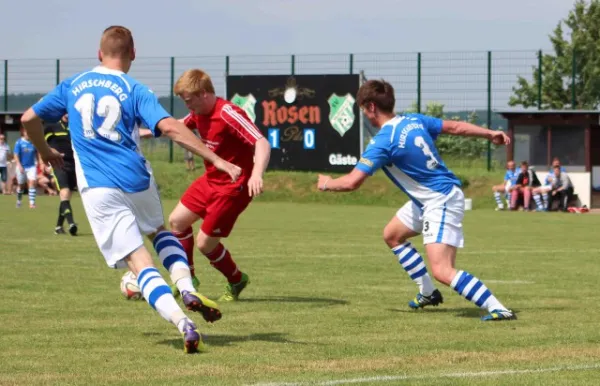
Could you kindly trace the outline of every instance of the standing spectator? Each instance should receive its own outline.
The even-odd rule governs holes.
[[[507,202],[507,206],[510,206],[510,193],[515,187],[517,178],[520,173],[520,169],[516,169],[515,162],[511,160],[507,162],[506,168],[506,172],[504,178],[504,183],[500,185],[496,185],[492,187],[494,193],[494,197],[497,204],[496,211],[504,210],[504,205],[502,199],[502,195],[504,195]]]
[[[559,202],[558,209],[562,211],[567,211],[567,205],[569,200],[573,194],[573,186],[567,172],[561,170],[560,164],[559,166],[554,166],[554,177],[553,184],[551,193],[549,198],[548,207],[549,212],[552,208],[553,202],[558,199]]]
[[[529,169],[527,161],[523,161],[521,164],[521,172],[518,176],[516,183],[515,188],[511,193],[511,210],[516,210],[518,201],[521,196],[523,199],[523,207],[525,211],[530,211],[531,195],[532,189],[541,185],[537,176],[533,170]]]
[[[6,143],[6,139],[5,135],[0,133],[0,185],[2,194],[9,194],[7,188],[8,168],[7,170],[8,163],[8,159],[10,159],[10,155],[11,151],[10,146]]]

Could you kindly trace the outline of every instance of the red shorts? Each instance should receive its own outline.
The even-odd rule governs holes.
[[[244,185],[242,190],[223,191],[223,188],[219,189],[211,185],[203,175],[194,181],[184,193],[181,199],[181,203],[187,208],[199,216],[204,220],[201,228],[202,232],[211,237],[227,237],[230,233],[238,217],[246,208],[252,199]]]

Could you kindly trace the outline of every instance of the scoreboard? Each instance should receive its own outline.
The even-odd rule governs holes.
[[[269,141],[272,149],[269,169],[284,170],[344,172],[352,169],[360,159],[361,137],[359,108],[356,103],[355,97],[359,87],[359,75],[271,75],[231,76],[227,77],[227,98],[242,108]]]

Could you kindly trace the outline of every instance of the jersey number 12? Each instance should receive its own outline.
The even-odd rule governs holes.
[[[96,132],[104,137],[114,141],[120,141],[121,137],[120,133],[115,129],[121,118],[121,105],[117,98],[111,95],[106,95],[100,98],[97,104],[95,102],[95,96],[89,92],[81,96],[76,102],[74,106],[81,116],[84,135],[87,138],[96,138]],[[105,119],[102,123],[94,132],[93,121],[94,113]]]

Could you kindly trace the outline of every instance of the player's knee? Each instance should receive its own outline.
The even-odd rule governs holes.
[[[205,255],[209,254],[214,251],[219,244],[221,239],[204,235],[201,231],[197,237],[196,244],[198,249]]]
[[[383,238],[384,242],[389,246],[387,247],[393,248],[402,243],[405,240],[401,240],[400,241],[401,237],[389,227],[385,227],[383,231]]]

